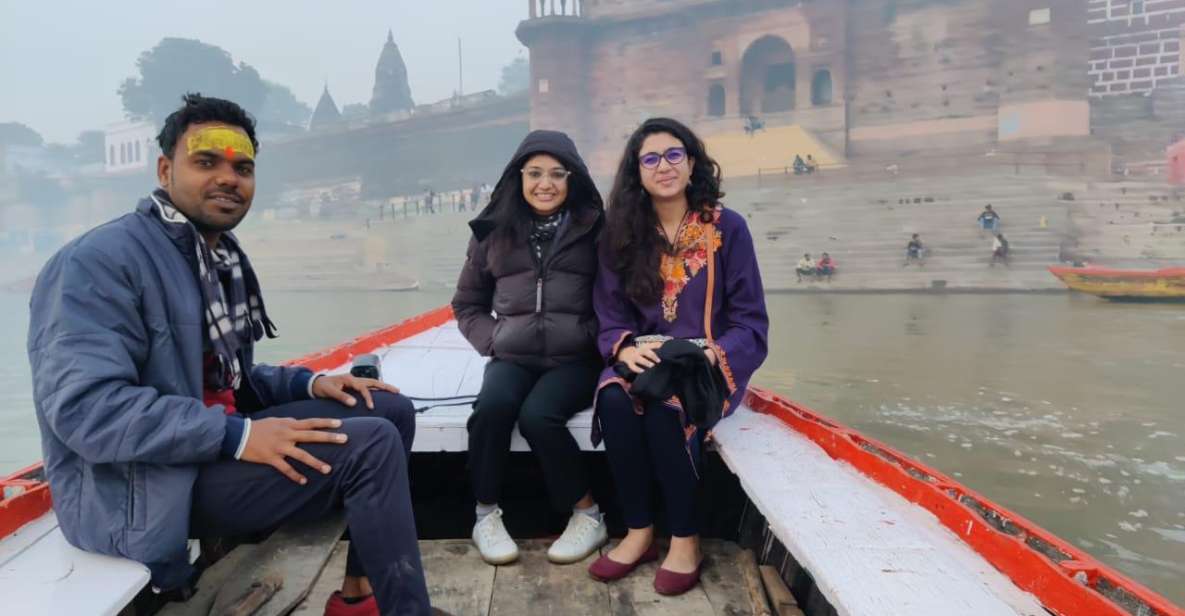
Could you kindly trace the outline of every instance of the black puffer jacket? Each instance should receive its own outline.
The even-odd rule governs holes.
[[[597,241],[603,222],[603,204],[590,175],[573,142],[563,133],[552,131],[533,131],[523,141],[493,192],[490,204],[470,224],[473,234],[452,304],[461,331],[480,354],[534,367],[547,368],[597,356],[595,342],[598,326],[592,306],[592,290],[597,267]],[[523,164],[530,156],[543,153],[559,159],[572,174],[568,180],[567,217],[540,263],[535,262],[526,236],[508,244],[496,231],[501,207],[528,207],[521,194],[521,182],[515,180]]]

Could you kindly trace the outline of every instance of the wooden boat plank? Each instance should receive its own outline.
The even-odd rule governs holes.
[[[119,613],[149,581],[149,570],[141,564],[125,559],[85,552],[70,545],[57,526],[56,517],[51,513],[41,518],[49,522],[34,521],[36,540],[25,544],[19,552],[11,555],[0,567],[0,613],[27,616],[57,616],[63,614],[79,614],[114,615]],[[45,522],[53,526],[52,530],[43,533]]]
[[[341,589],[344,577],[349,545],[349,541],[339,541],[305,599],[296,608],[292,613],[293,616],[322,616],[326,602],[332,593]]]
[[[23,552],[40,541],[48,535],[58,529],[58,524],[55,515],[49,514],[36,519],[22,527],[7,537],[0,541],[0,570],[2,570],[8,562],[14,559]]]
[[[187,601],[168,603],[158,612],[156,616],[208,616],[220,589],[237,569],[253,556],[258,546],[253,544],[244,544],[238,546],[203,572],[198,580],[196,593]]]
[[[803,616],[803,613],[794,597],[781,578],[776,568],[763,564],[759,569],[762,583],[772,605],[771,610],[775,616]]]
[[[705,594],[716,616],[769,616],[769,611],[762,611],[763,605],[756,605],[748,590],[742,567],[742,555],[744,551],[735,543],[712,539],[702,541],[702,548],[706,558],[704,570],[701,575],[701,584]]]
[[[338,543],[346,528],[345,515],[341,513],[312,523],[288,525],[280,528],[259,546],[251,558],[236,568],[234,573],[221,588],[214,602],[212,613],[223,613],[247,593],[252,584],[278,576],[284,582],[275,595],[256,612],[256,616],[281,616],[293,610],[307,595]]]
[[[713,616],[717,614],[702,584],[682,595],[671,597],[660,595],[653,589],[653,581],[660,561],[639,566],[630,576],[606,585],[609,596],[609,609],[601,612],[619,616]]]
[[[495,589],[496,568],[485,563],[469,540],[420,541],[421,554],[432,605],[457,616],[488,616]]]
[[[820,447],[775,419],[742,407],[714,430],[721,454],[780,540],[814,578],[817,585],[840,614],[918,615],[975,614],[979,615],[1018,614],[1037,616],[1046,614],[1035,597],[1022,591],[938,522],[934,516],[859,473],[848,464],[831,459]]]
[[[515,564],[497,567],[493,596],[489,616],[549,616],[562,613],[566,616],[600,616],[607,613],[620,614],[609,610],[609,592],[604,584],[592,579],[586,571],[596,553],[583,562],[560,566],[551,564],[546,558],[547,541],[526,541],[519,542],[520,558]]]

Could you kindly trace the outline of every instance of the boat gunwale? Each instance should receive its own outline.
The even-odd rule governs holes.
[[[1070,615],[1086,607],[1115,615],[1132,614],[1099,588],[1104,584],[1129,595],[1154,612],[1149,616],[1185,616],[1185,611],[1152,590],[1118,572],[1041,527],[931,467],[819,413],[762,388],[750,386],[744,402],[755,411],[770,415],[821,447],[832,458],[845,461],[877,483],[888,488],[932,514],[956,536],[1020,587],[1036,596],[1043,605],[1059,614]],[[284,363],[322,372],[342,367],[354,358],[446,324],[454,318],[451,307],[446,305],[321,351],[311,353]],[[43,463],[36,463],[0,479],[0,540],[51,510],[52,502],[48,484],[43,478]],[[1028,542],[1032,538],[1071,558],[1056,561]],[[1010,534],[996,527],[988,518],[1016,531]],[[20,493],[6,499],[7,488],[17,488]]]
[[[1135,270],[1094,266],[1079,267],[1065,266],[1048,266],[1048,270],[1061,280],[1063,275],[1078,276],[1094,276],[1112,278],[1119,281],[1137,279],[1185,278],[1185,267],[1178,267],[1162,268],[1154,270]]]
[[[1124,615],[1138,613],[1150,616],[1185,616],[1185,611],[1151,589],[1111,568],[1026,518],[1006,508],[935,469],[898,451],[889,445],[847,427],[817,412],[761,388],[750,386],[744,403],[755,411],[773,416],[793,430],[813,441],[833,458],[847,462],[869,478],[931,513],[961,540],[1018,586],[1036,596],[1045,607],[1063,615],[1084,613]],[[1104,585],[1122,590],[1153,612],[1129,611],[1099,588]],[[1056,561],[1037,546],[1069,557]],[[1014,532],[1002,531],[997,525],[1008,527]]]

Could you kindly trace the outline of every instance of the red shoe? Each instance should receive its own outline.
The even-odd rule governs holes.
[[[335,591],[328,600],[325,607],[324,616],[379,616],[380,612],[373,594],[369,596],[360,602],[350,604],[346,602],[339,591]]]
[[[648,549],[634,563],[626,564],[617,562],[609,558],[608,554],[603,555],[591,564],[588,570],[591,577],[602,582],[610,582],[623,578],[631,573],[640,565],[657,560],[658,556],[658,548],[653,542]]]
[[[671,596],[680,595],[692,589],[699,583],[702,566],[702,561],[692,573],[678,573],[659,567],[654,580],[654,588],[660,595]]]

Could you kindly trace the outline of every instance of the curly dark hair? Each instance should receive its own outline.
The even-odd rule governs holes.
[[[173,158],[177,141],[190,125],[211,122],[218,122],[242,128],[246,133],[256,151],[260,150],[255,131],[255,119],[236,103],[223,99],[203,96],[199,93],[188,93],[182,96],[183,105],[168,116],[157,138],[162,153],[169,158]]]
[[[667,133],[681,142],[694,162],[686,192],[690,211],[697,212],[703,221],[708,222],[724,194],[720,189],[722,179],[720,167],[707,153],[703,142],[684,124],[669,118],[652,118],[645,121],[632,135],[628,141],[617,172],[607,208],[603,258],[621,276],[627,296],[639,305],[652,305],[661,299],[662,285],[659,268],[662,252],[675,249],[658,229],[659,222],[649,194],[642,186],[640,172],[640,150],[645,139],[652,134]]]

